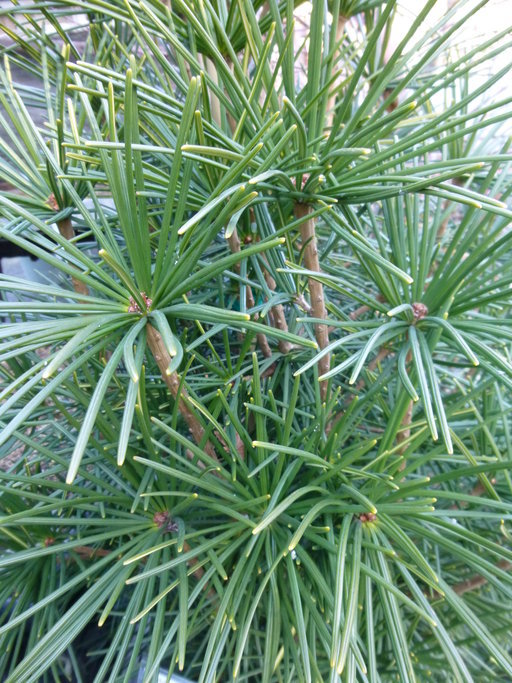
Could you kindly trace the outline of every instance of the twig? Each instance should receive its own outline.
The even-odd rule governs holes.
[[[265,358],[271,357],[272,353],[266,337],[263,333],[257,333],[257,342]],[[241,244],[236,227],[228,239],[228,242],[232,253],[239,253],[241,250]],[[246,304],[249,309],[253,308],[255,305],[254,295],[250,286],[246,284]],[[241,265],[237,264],[234,269],[239,273]],[[255,319],[259,316],[256,314]]]
[[[396,438],[397,445],[405,442],[409,439],[411,432],[410,426],[412,421],[413,405],[413,400],[411,399],[408,404],[406,411],[401,423],[401,428],[398,432]],[[406,358],[406,364],[410,362],[412,357],[412,352],[408,351]],[[399,448],[398,452],[401,456],[406,449],[407,446],[405,444]],[[399,470],[403,470],[406,465],[406,460],[404,459],[399,466]]]
[[[176,371],[168,373],[168,368],[171,362],[171,357],[160,334],[151,324],[146,325],[148,345],[161,372],[165,383],[174,399],[178,401],[178,409],[185,420],[196,443],[202,446],[207,454],[213,459],[218,460],[214,447],[208,440],[203,444],[205,430],[189,407],[184,399],[188,396],[185,388],[183,387],[180,394],[180,379]]]
[[[109,556],[116,551],[99,548],[95,548],[88,546],[76,546],[72,550],[81,557],[88,560]],[[205,571],[203,567],[199,566],[193,571],[193,575],[198,581],[203,578]],[[192,568],[199,563],[198,558],[192,558],[186,563]],[[184,540],[183,549],[186,553],[192,550],[191,546]],[[211,587],[208,593],[208,597],[213,597],[215,593]],[[145,562],[147,558],[142,558],[142,561]]]
[[[257,341],[259,346],[262,353],[265,358],[270,358],[272,355],[272,351],[269,345],[266,335],[262,333],[257,333]],[[248,309],[254,308],[255,304],[254,296],[251,288],[248,285],[246,288],[246,301]],[[255,321],[259,317],[257,313],[255,316]]]
[[[269,318],[275,328],[288,333],[288,325],[282,304],[277,304],[269,310]],[[269,268],[263,266],[263,273],[266,284],[271,291],[275,291],[277,286],[275,280],[271,274]],[[290,342],[280,339],[278,342],[278,347],[282,354],[287,354],[292,350],[293,346]],[[250,220],[253,225],[256,221],[254,211],[251,207],[250,212]],[[268,261],[265,255],[262,255],[263,262],[268,265]]]
[[[275,328],[288,333],[288,325],[282,304],[276,304],[269,312]],[[276,283],[274,279],[267,268],[263,268],[263,272],[266,283],[270,290],[275,291],[276,287]],[[279,339],[278,344],[279,349],[283,354],[287,354],[292,350],[293,346],[289,341]],[[264,256],[265,263],[267,261]]]
[[[482,482],[478,482],[474,487],[469,493],[470,496],[478,497],[482,494],[486,492],[486,489]],[[452,505],[450,509],[456,509],[465,508],[469,506],[469,502],[465,501],[461,501]],[[492,478],[489,482],[493,485],[495,485],[497,481],[496,478]]]
[[[73,551],[82,557],[86,559],[92,559],[95,557],[105,557],[111,554],[113,551],[101,548],[94,548],[87,546],[74,546]],[[47,543],[47,545],[51,545],[51,543]]]
[[[370,306],[366,305],[362,305],[356,309],[349,314],[349,318],[352,320],[356,320],[363,315],[371,310]],[[386,300],[382,294],[378,294],[376,298],[378,302],[384,303]]]
[[[318,255],[316,235],[316,222],[313,217],[302,221],[300,226],[301,236],[304,253],[304,262],[308,270],[321,273]],[[323,284],[310,277],[308,281],[309,287],[312,313],[313,317],[325,320],[327,316],[325,304]],[[315,335],[320,349],[324,349],[329,344],[328,327],[324,324],[315,324]],[[294,207],[294,211],[296,219],[304,219],[312,212],[312,208],[309,204],[297,202]],[[330,368],[330,355],[326,354],[318,361],[319,375],[325,374]],[[325,400],[327,393],[327,382],[322,382],[321,387],[321,397]]]
[[[466,580],[452,586],[452,590],[459,596],[464,594],[464,593],[472,591],[485,585],[488,583],[488,579],[480,575],[474,575],[474,576]],[[503,571],[508,571],[512,570],[512,562],[505,560],[500,560],[496,566]]]
[[[73,228],[72,223],[70,218],[66,218],[57,222],[57,226],[60,234],[68,240],[71,240],[76,236]],[[74,290],[79,294],[88,295],[89,291],[87,285],[80,280],[72,276],[72,282]]]
[[[405,442],[409,439],[411,432],[410,426],[412,422],[413,405],[413,401],[411,399],[407,405],[407,409],[401,423],[401,427],[397,434],[396,439],[397,444],[401,444]],[[403,454],[407,447],[404,443],[398,450],[399,455]],[[405,459],[399,464],[399,470],[405,469],[406,463]]]

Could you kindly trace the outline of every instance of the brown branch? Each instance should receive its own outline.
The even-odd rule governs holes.
[[[371,310],[369,306],[367,305],[362,305],[356,309],[349,314],[349,318],[352,320],[357,320],[358,318]]]
[[[111,554],[113,551],[101,548],[94,548],[87,546],[75,546],[72,550],[76,553],[82,557],[86,559],[92,559],[96,557],[105,557]],[[51,545],[51,543],[47,543],[47,545]]]
[[[257,341],[259,346],[262,353],[265,358],[270,358],[272,355],[272,351],[269,345],[266,335],[262,333],[257,333]],[[252,290],[249,286],[246,286],[246,303],[248,308],[250,309],[254,308],[255,304],[254,296]],[[254,317],[256,321],[260,317],[256,313]]]
[[[316,235],[316,221],[313,217],[301,222],[300,229],[304,255],[304,262],[308,270],[321,273],[318,255]],[[327,319],[323,285],[310,277],[308,281],[309,286],[312,316],[321,319]],[[329,344],[328,327],[324,324],[315,324],[315,331],[316,340],[320,349],[324,349]],[[308,204],[297,202],[294,207],[294,214],[297,219],[305,219],[312,211],[312,207]],[[324,374],[329,370],[331,357],[327,354],[319,360],[318,366],[320,375]],[[325,400],[327,393],[327,382],[321,382],[321,397]]]
[[[486,492],[486,488],[482,482],[478,482],[469,493],[470,496],[478,497],[482,494]],[[457,503],[452,505],[451,509],[457,510],[455,509],[466,508],[470,503],[466,501],[461,501]],[[495,485],[497,481],[496,478],[492,478],[489,482],[493,485]]]
[[[398,445],[402,444],[398,450],[398,454],[402,455],[405,451],[407,447],[405,443],[409,438],[411,434],[411,430],[410,426],[412,422],[413,405],[414,401],[410,400],[407,406],[407,409],[401,423],[401,428],[398,432],[396,438],[396,442]],[[404,459],[399,466],[399,470],[402,471],[406,466],[406,460]]]
[[[257,342],[265,358],[271,357],[272,353],[266,337],[263,333],[257,333]],[[232,253],[239,253],[241,250],[241,244],[236,227],[228,239],[228,242]],[[254,308],[255,304],[254,296],[250,286],[246,284],[246,304],[249,309]],[[239,274],[240,270],[240,264],[236,264],[235,269]],[[255,319],[257,320],[258,316],[256,313]]]
[[[207,455],[217,461],[218,457],[213,444],[209,441],[203,444],[205,431],[197,418],[186,402],[188,394],[184,386],[180,390],[180,379],[177,372],[168,373],[168,368],[171,361],[170,355],[166,347],[160,334],[151,324],[146,325],[148,345],[162,374],[162,376],[171,394],[178,403],[178,407],[179,411],[185,420],[196,443],[202,447]],[[236,433],[236,448],[243,459],[245,452],[244,445],[238,433]],[[227,452],[228,448],[221,435],[216,432],[216,437]],[[198,463],[198,466],[204,467],[203,463]],[[190,457],[194,457],[190,452]]]
[[[214,447],[208,440],[203,444],[205,430],[184,399],[188,394],[183,386],[180,393],[180,379],[176,371],[168,373],[168,368],[171,362],[171,357],[159,332],[152,325],[146,324],[148,345],[161,372],[165,383],[171,394],[178,403],[178,407],[179,411],[185,420],[196,443],[202,446],[209,457],[218,460]]]
[[[288,333],[288,327],[284,311],[284,307],[280,304],[273,306],[269,312],[269,318],[275,328]],[[275,281],[270,272],[269,269],[263,266],[263,273],[265,281],[271,291],[275,291],[277,286]],[[292,350],[293,346],[290,342],[280,339],[278,342],[278,347],[282,354],[287,354]],[[251,207],[250,212],[250,217],[251,223],[255,223],[256,221],[253,209]],[[264,263],[268,264],[268,261],[265,255],[261,255]]]
[[[219,129],[222,129],[220,102],[217,96],[211,91],[209,95],[212,117]],[[283,331],[288,331],[288,328],[282,305],[274,306],[273,319],[276,328]],[[263,333],[258,333],[257,338],[258,344],[262,352],[265,357],[270,357],[272,353],[266,337]],[[232,253],[236,253],[240,252],[240,240],[236,227],[228,239],[228,242]],[[218,73],[210,59],[205,58],[205,65],[207,73],[215,83],[219,84]],[[278,347],[283,354],[289,353],[292,347],[290,343],[283,340],[278,340]],[[276,283],[265,268],[264,275],[267,284],[272,291],[276,289]],[[254,306],[254,297],[251,289],[247,285],[247,304],[250,309]],[[227,119],[232,133],[235,132],[237,123],[227,111]],[[226,62],[233,72],[233,66],[232,61],[226,58]],[[239,273],[239,264],[236,269]],[[251,219],[254,220],[253,214]]]
[[[240,239],[238,235],[237,229],[235,228],[230,236],[227,241],[230,247],[232,253],[239,253],[241,250],[241,244]],[[238,273],[240,270],[240,264],[236,264],[235,269]]]
[[[99,548],[95,548],[88,546],[77,546],[73,548],[74,552],[84,559],[89,560],[105,557],[110,555],[116,551]],[[199,581],[203,578],[205,571],[203,567],[199,566],[192,572],[194,577]],[[190,558],[187,563],[189,567],[194,568],[199,562],[197,558]],[[192,549],[190,545],[184,540],[183,547],[184,552],[190,552]],[[215,594],[211,587],[207,595],[212,598]],[[142,558],[145,563],[147,558]],[[46,544],[51,546],[51,543]]]
[[[283,304],[278,304],[273,306],[270,312],[272,321],[275,328],[288,333],[288,327],[284,310]],[[267,268],[263,267],[263,274],[268,287],[271,291],[275,291],[276,287],[276,283],[274,279]],[[293,346],[289,341],[279,339],[278,344],[279,349],[283,354],[287,354],[292,350]],[[265,256],[264,258],[265,262],[267,262]]]
[[[356,309],[349,314],[349,318],[352,320],[357,320],[358,318],[371,310],[370,306],[366,305],[362,305]],[[382,294],[378,294],[376,298],[380,303],[385,303],[386,299]]]
[[[60,234],[68,240],[72,240],[75,236],[75,234],[70,217],[56,222],[59,230]],[[80,280],[72,276],[72,283],[74,289],[77,293],[88,296],[89,292],[87,285]]]
[[[405,442],[409,439],[411,432],[410,426],[412,421],[413,405],[413,400],[411,399],[407,405],[407,409],[401,423],[402,428],[397,434],[396,441],[399,445]],[[412,357],[412,352],[409,350],[406,357],[406,364],[410,362]],[[406,445],[405,444],[399,448],[398,452],[401,456],[406,449]],[[406,465],[405,458],[399,466],[400,471],[404,469]]]
[[[479,574],[475,574],[468,579],[451,585],[451,589],[459,596],[471,591],[474,591],[488,584],[488,579]],[[429,600],[438,599],[438,594],[443,595],[443,592],[441,588],[437,589],[433,587],[429,587],[429,589],[424,590],[423,593]],[[505,560],[501,560],[496,563],[496,568],[507,572],[512,570],[512,562]],[[433,589],[435,591],[436,595],[431,594]],[[413,596],[408,592],[408,596],[411,597]]]
[[[193,569],[192,573],[195,578],[199,581],[204,577],[205,571],[202,566],[195,566],[199,564],[197,557],[193,557],[187,561],[187,565],[192,569]],[[216,595],[214,590],[211,586],[209,589],[207,583],[203,588],[203,590],[208,590],[207,595],[212,600]],[[191,546],[189,545],[187,541],[183,541],[183,549],[186,553],[192,550]]]
[[[485,493],[486,489],[484,485],[480,482],[479,483],[475,485],[475,487],[471,490],[470,495],[478,497],[479,496],[483,493]],[[489,482],[494,486],[497,482],[496,478],[492,478]]]
[[[459,596],[482,587],[488,583],[488,580],[484,577],[480,575],[474,575],[474,576],[466,580],[452,586],[452,590]],[[508,571],[512,570],[512,562],[505,560],[500,560],[496,566],[503,571]]]

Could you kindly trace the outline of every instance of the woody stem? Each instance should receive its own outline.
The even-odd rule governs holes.
[[[57,226],[59,231],[62,236],[69,240],[73,239],[75,237],[75,233],[73,228],[72,223],[70,218],[66,218],[57,222]],[[89,291],[87,285],[80,280],[72,276],[72,282],[74,290],[79,294],[88,295]]]
[[[203,444],[205,431],[197,418],[186,403],[187,392],[184,387],[180,388],[180,379],[176,371],[169,373],[167,371],[171,361],[170,355],[160,334],[152,325],[147,324],[147,337],[148,345],[161,372],[165,383],[171,394],[178,403],[178,409],[187,424],[196,443],[204,447],[204,451],[212,458],[217,460],[217,456],[213,445],[208,441]]]
[[[318,255],[316,232],[316,218],[302,220],[300,228],[304,255],[304,262],[306,267],[309,271],[321,273]],[[308,281],[313,318],[327,319],[323,285],[311,276]],[[315,324],[315,336],[320,349],[324,349],[329,344],[328,326],[324,324]],[[304,219],[312,212],[312,207],[308,204],[296,202],[294,209],[295,217],[299,219]],[[320,375],[325,374],[330,368],[330,357],[328,353],[320,359],[318,366]],[[321,387],[322,400],[326,398],[327,392],[327,382],[322,382]]]

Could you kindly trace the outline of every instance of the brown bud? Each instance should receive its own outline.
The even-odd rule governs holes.
[[[178,526],[172,519],[168,511],[159,511],[154,514],[153,518],[153,522],[161,529],[165,532],[170,532],[177,531]]]
[[[363,523],[369,522],[373,522],[377,519],[377,515],[375,513],[371,512],[366,512],[368,513],[363,513],[359,515],[359,521]]]
[[[164,527],[168,522],[170,517],[168,511],[159,511],[154,514],[153,518],[153,522],[160,528]]]
[[[130,296],[129,300],[130,304],[128,310],[129,313],[138,313],[140,314],[142,312],[139,306],[132,296]]]
[[[147,296],[145,292],[140,292],[142,298],[146,306],[146,309],[148,312],[152,304],[152,300],[151,298]]]
[[[47,201],[47,205],[54,211],[59,211],[59,206],[56,199],[55,195],[53,193],[48,197]]]
[[[426,305],[420,302],[412,303],[413,315],[415,320],[420,320],[428,315],[428,309]]]

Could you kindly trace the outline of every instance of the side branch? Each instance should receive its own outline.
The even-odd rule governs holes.
[[[316,235],[316,221],[314,217],[302,221],[300,228],[304,255],[304,262],[308,270],[319,273],[321,272],[318,255]],[[327,319],[323,285],[312,278],[308,279],[311,304],[311,311],[314,318]],[[329,344],[328,326],[324,324],[315,324],[315,336],[320,349],[324,349]],[[305,219],[312,211],[312,207],[308,204],[296,202],[294,209],[295,217],[299,219]],[[324,374],[330,369],[330,357],[328,353],[321,358],[318,364],[320,376]],[[321,395],[324,400],[327,392],[327,382],[322,382],[321,387]]]
[[[266,337],[263,333],[257,333],[257,342],[265,358],[271,357],[272,353]],[[239,253],[241,250],[240,240],[236,227],[228,240],[229,245],[232,253]],[[249,309],[253,308],[255,305],[254,295],[250,286],[246,284],[246,304]],[[236,269],[238,273],[241,267],[237,263]]]
[[[288,326],[285,314],[283,304],[277,304],[270,309],[269,313],[274,327],[284,332],[288,332]],[[275,291],[276,287],[276,282],[270,273],[268,269],[264,267],[263,270],[263,274],[267,285],[271,291]],[[293,346],[290,342],[280,339],[278,342],[278,349],[285,355],[289,353],[292,350]],[[263,260],[267,263],[266,259]]]
[[[468,579],[452,586],[453,591],[459,596],[463,594],[477,589],[487,584],[488,582],[487,578],[481,575],[476,575]],[[512,563],[506,560],[500,560],[496,566],[503,571],[510,571],[512,568]]]
[[[59,231],[62,236],[69,240],[73,239],[75,236],[75,234],[70,217],[57,222],[57,226]],[[72,276],[72,282],[74,290],[79,294],[88,295],[89,291],[87,285],[78,279]]]
[[[204,429],[184,399],[187,395],[186,389],[182,388],[180,393],[180,379],[176,371],[167,374],[167,370],[171,362],[171,358],[160,334],[151,324],[146,325],[148,345],[161,372],[164,380],[171,394],[178,403],[178,407],[179,411],[185,420],[196,443],[202,445],[204,437]],[[204,445],[204,450],[211,458],[218,459],[213,445],[208,441]]]

